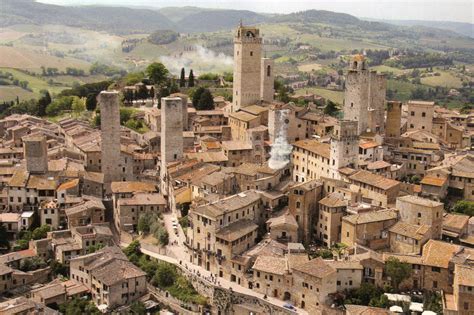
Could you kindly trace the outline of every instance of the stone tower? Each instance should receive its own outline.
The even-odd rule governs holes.
[[[330,151],[330,169],[332,178],[339,178],[339,168],[348,167],[356,168],[358,163],[358,151],[359,145],[358,128],[358,124],[356,121],[340,120],[338,125],[335,126],[331,136]]]
[[[43,136],[28,136],[23,138],[24,150],[24,156],[26,160],[26,164],[27,170],[30,174],[43,174],[47,173],[48,169],[48,160],[46,138]]]
[[[384,129],[384,111],[386,88],[386,80],[384,75],[380,75],[375,72],[368,69],[367,61],[363,55],[355,55],[351,60],[348,72],[346,78],[346,84],[343,111],[345,120],[358,121],[358,134],[362,134],[368,130],[375,132],[382,133]]]
[[[270,103],[273,102],[274,96],[274,64],[272,59],[268,58],[263,58],[261,62],[261,76],[260,83],[261,85],[260,90],[260,94],[261,92],[260,98],[262,101]]]
[[[262,39],[260,36],[259,29],[252,27],[245,27],[240,25],[234,37],[234,64],[233,87],[233,111],[236,111],[242,107],[255,104],[260,100],[261,96],[260,90],[261,86],[261,74],[262,62],[261,58],[262,46]]]
[[[387,104],[387,113],[385,133],[386,137],[400,137],[401,133],[401,113],[402,103],[397,101],[388,101]]]
[[[104,184],[107,195],[110,193],[110,185],[112,182],[121,180],[121,160],[120,156],[121,152],[120,139],[121,138],[120,125],[119,93],[116,91],[102,91],[99,95],[99,100],[101,116],[101,171],[104,175]]]
[[[183,158],[183,133],[182,112],[183,108],[182,103],[182,99],[178,97],[166,97],[161,99],[161,161],[167,163],[180,160]]]
[[[168,196],[170,187],[167,169],[168,163],[181,160],[183,157],[183,117],[182,113],[183,107],[183,100],[179,97],[165,97],[161,99],[161,165],[160,169],[161,183],[161,191],[164,196]]]
[[[189,130],[188,121],[188,113],[187,109],[188,97],[186,94],[180,93],[173,93],[175,94],[171,94],[170,97],[179,97],[182,101],[182,118],[183,130],[185,131]]]

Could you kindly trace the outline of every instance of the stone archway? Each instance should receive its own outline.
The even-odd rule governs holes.
[[[286,301],[290,301],[291,299],[291,294],[287,291],[284,292],[283,300]]]

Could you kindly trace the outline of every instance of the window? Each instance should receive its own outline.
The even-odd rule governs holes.
[[[433,288],[437,288],[438,286],[438,282],[437,281],[433,281]]]
[[[250,51],[250,56],[253,56],[253,51]]]
[[[270,77],[271,75],[271,67],[269,64],[267,67],[267,76]]]
[[[432,271],[434,272],[438,272],[439,273],[440,272],[440,268],[438,267],[432,267]]]
[[[411,116],[415,116],[415,112],[413,111],[411,111]]]
[[[426,113],[424,112],[422,112],[422,117],[426,117]]]

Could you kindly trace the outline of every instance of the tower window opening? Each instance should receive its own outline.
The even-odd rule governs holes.
[[[250,56],[253,56],[253,51],[250,51]]]
[[[267,76],[270,77],[271,75],[271,67],[269,64],[267,67]]]

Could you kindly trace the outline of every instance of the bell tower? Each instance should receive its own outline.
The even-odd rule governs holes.
[[[261,100],[261,85],[262,39],[260,35],[259,29],[252,27],[245,27],[241,23],[234,37],[234,64],[233,87],[233,111],[236,111],[243,107],[255,104]]]

